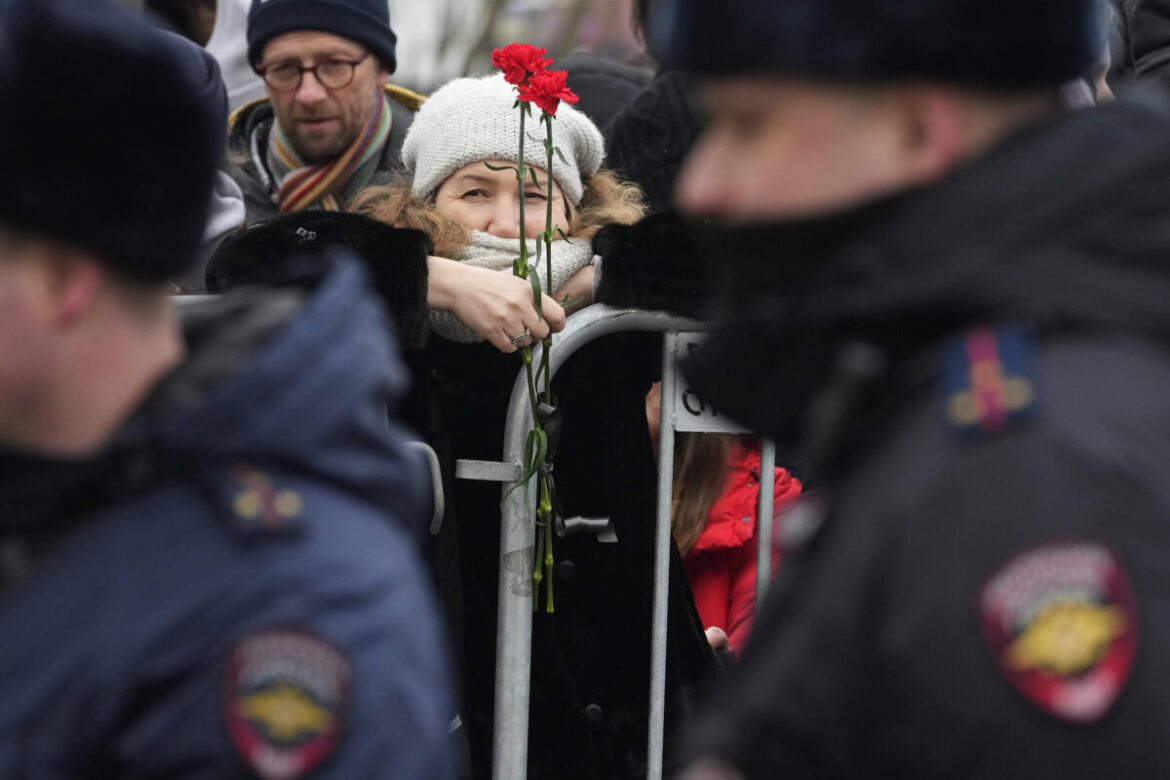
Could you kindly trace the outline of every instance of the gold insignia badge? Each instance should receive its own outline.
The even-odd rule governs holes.
[[[245,696],[240,703],[240,714],[264,730],[268,737],[281,742],[299,741],[307,737],[325,732],[332,728],[333,720],[331,714],[318,705],[305,691],[286,682],[281,682],[274,687]]]
[[[1005,653],[1005,663],[1012,669],[1040,668],[1062,677],[1076,675],[1094,666],[1100,659],[1116,637],[1120,636],[1128,626],[1123,612],[1116,607],[1071,600],[1061,600],[1045,606],[1022,634],[1010,644]]]

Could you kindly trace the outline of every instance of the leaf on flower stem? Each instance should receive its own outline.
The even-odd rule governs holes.
[[[537,471],[544,463],[547,455],[548,445],[547,433],[543,429],[537,428],[533,430],[536,435],[536,451],[534,460]]]
[[[565,242],[570,244],[572,243],[568,236],[564,232],[560,227],[556,227],[556,232]]]
[[[528,166],[528,171],[531,175],[532,180],[537,192],[540,192],[541,190],[540,184],[534,167]]]
[[[579,296],[573,297],[567,295],[558,303],[564,308],[574,305],[582,300],[583,300],[583,296]]]
[[[502,166],[495,166],[485,160],[484,159],[483,163],[486,167],[493,171],[497,171],[510,170],[518,172],[518,168],[515,166],[506,165]]]
[[[565,157],[559,148],[554,146],[553,149],[556,154],[564,164],[569,165]]]
[[[533,292],[535,306],[539,318],[543,319],[541,287],[538,273],[533,272],[537,269],[533,266],[529,268],[529,279]]]

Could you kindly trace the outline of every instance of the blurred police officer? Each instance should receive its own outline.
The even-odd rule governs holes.
[[[191,262],[199,243],[223,136],[220,124],[192,96],[214,70],[196,46],[153,31],[115,5],[71,0],[13,0],[0,7],[0,407],[0,777],[330,778],[451,776],[445,728],[451,692],[434,610],[406,525],[420,511],[419,470],[384,411],[405,383],[360,270],[344,258],[320,265],[320,277],[304,288],[225,298],[193,310],[183,334],[168,300],[166,280]],[[84,77],[85,89],[59,89]]]
[[[252,0],[247,29],[248,60],[265,81],[269,98],[243,106],[230,118],[232,156],[243,160],[235,177],[244,193],[249,223],[266,220],[281,213],[311,209],[340,210],[370,183],[384,183],[386,173],[398,159],[403,139],[422,97],[387,82],[396,67],[396,37],[390,25],[387,0]]]
[[[783,522],[786,568],[762,608],[739,670],[691,732],[692,777],[1145,778],[1170,775],[1170,394],[1170,109],[1161,97],[1135,96],[1096,110],[1064,112],[1057,87],[1091,69],[1104,42],[1097,0],[1021,3],[1008,0],[663,0],[652,13],[650,39],[668,64],[702,73],[711,124],[681,177],[681,205],[720,224],[708,237],[727,306],[723,321],[687,369],[694,387],[716,406],[777,439],[801,441],[817,494]]]

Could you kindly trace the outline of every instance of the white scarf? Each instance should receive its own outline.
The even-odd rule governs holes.
[[[575,272],[591,262],[593,257],[592,243],[587,237],[553,241],[551,281],[545,278],[545,259],[542,254],[540,263],[536,263],[536,241],[528,240],[529,262],[538,265],[537,273],[541,281],[541,290],[550,295],[566,283]],[[513,262],[519,253],[519,243],[517,238],[503,238],[479,231],[474,231],[470,243],[458,252],[453,259],[467,264],[508,274],[512,273]],[[461,321],[451,311],[431,309],[429,315],[429,321],[432,332],[458,343],[475,343],[485,341],[480,335]]]

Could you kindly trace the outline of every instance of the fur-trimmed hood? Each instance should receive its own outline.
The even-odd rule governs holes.
[[[430,239],[420,231],[392,227],[359,214],[321,211],[305,211],[283,216],[269,222],[243,228],[226,237],[209,261],[206,278],[208,292],[216,292],[247,285],[295,285],[319,275],[319,266],[323,261],[322,248],[337,244],[347,247],[363,259],[377,289],[390,311],[401,342],[405,348],[418,348],[425,342],[427,313],[427,258],[433,249]]]

